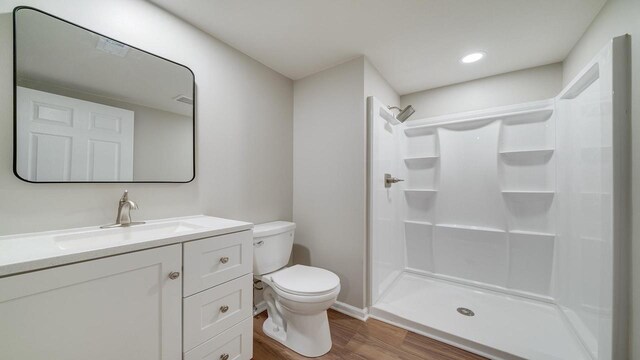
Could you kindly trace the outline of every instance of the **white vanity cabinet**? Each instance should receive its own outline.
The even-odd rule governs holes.
[[[171,280],[170,273],[181,271],[182,246],[178,244],[12,276],[0,278],[0,359],[25,360],[104,360],[125,359],[148,360],[176,360],[181,358],[182,277]]]
[[[252,359],[252,288],[252,224],[203,216],[149,222],[136,228],[101,230],[92,228],[14,236],[0,237],[0,360],[178,360],[182,359],[247,360]]]

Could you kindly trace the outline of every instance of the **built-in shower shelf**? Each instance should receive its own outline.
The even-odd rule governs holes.
[[[436,134],[436,126],[433,126],[430,124],[426,125],[422,125],[405,129],[404,131],[406,136],[410,137],[425,136],[432,135]]]
[[[489,232],[502,233],[506,233],[506,230],[497,228],[490,227],[476,226],[469,225],[451,224],[435,224],[436,227],[454,229],[465,230],[469,230]]]
[[[530,149],[528,150],[522,150],[504,151],[500,151],[500,154],[505,157],[518,157],[541,156],[549,156],[554,153],[554,149]]]
[[[550,118],[553,113],[553,109],[546,108],[542,109],[538,109],[512,112],[510,113],[501,113],[493,115],[464,118],[457,120],[435,121],[427,124],[407,127],[404,131],[406,136],[417,136],[429,134],[432,129],[442,126],[449,126],[459,124],[463,124],[479,122],[490,122],[496,120],[502,120],[506,123],[512,124],[536,122],[540,122],[545,121]]]
[[[523,196],[551,196],[551,197],[555,195],[555,191],[502,191],[502,193],[506,195]]]
[[[555,237],[556,235],[552,233],[542,232],[531,231],[515,230],[511,230],[507,231],[511,234],[518,235],[527,235],[538,236],[551,237]]]
[[[524,111],[519,112],[510,114],[506,116],[502,117],[504,123],[511,124],[527,123],[542,122],[548,120],[555,110],[547,108],[545,109],[540,109]]]
[[[439,155],[425,155],[427,156],[422,156],[410,157],[404,158],[405,163],[412,163],[421,162],[432,161],[439,158]]]
[[[404,189],[405,194],[411,193],[415,193],[424,194],[434,193],[438,192],[438,190],[432,189]]]
[[[422,221],[409,220],[405,220],[404,223],[407,224],[422,225],[426,226],[430,226],[434,225],[430,222]]]

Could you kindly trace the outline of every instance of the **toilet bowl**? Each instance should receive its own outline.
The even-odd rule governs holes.
[[[332,345],[327,314],[327,309],[335,302],[340,291],[340,282],[338,276],[330,271],[315,267],[300,265],[286,267],[292,248],[295,224],[281,221],[254,226],[254,274],[264,284],[264,292],[263,296],[267,306],[268,317],[263,324],[263,331],[268,336],[300,354],[309,357],[316,357],[328,353]]]

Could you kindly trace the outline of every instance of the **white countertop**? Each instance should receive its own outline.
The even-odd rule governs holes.
[[[143,225],[121,228],[102,229],[98,226],[34,233],[0,236],[0,277],[109,256],[156,247],[185,242],[208,237],[252,229],[252,223],[200,215],[148,221]]]

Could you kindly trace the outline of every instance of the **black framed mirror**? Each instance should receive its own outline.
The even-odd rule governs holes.
[[[37,183],[80,182],[159,182],[182,183],[193,181],[195,175],[195,81],[193,72],[185,66],[90,30],[31,7],[16,7],[13,12],[14,38],[14,174],[24,181]]]

